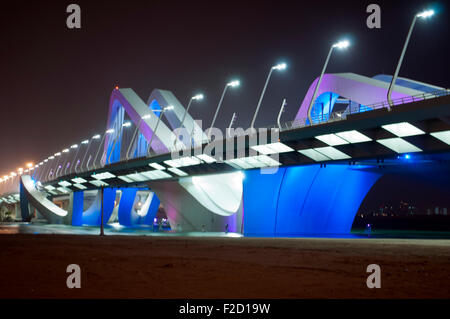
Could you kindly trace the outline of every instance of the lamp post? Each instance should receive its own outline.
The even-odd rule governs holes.
[[[121,138],[121,137],[123,134],[123,128],[126,127],[130,127],[131,125],[131,123],[130,122],[127,122],[123,123],[120,129],[119,133],[114,140],[112,148],[110,154],[106,163],[104,164],[111,164],[111,157],[115,148],[115,147],[117,143],[117,139]],[[120,160],[120,149],[119,151],[119,162]]]
[[[64,170],[64,174],[66,175],[67,173],[67,169],[70,165],[71,169],[72,169],[74,162],[75,161],[79,151],[79,147],[78,144],[74,144],[69,148],[72,149],[76,149],[76,151],[74,155],[74,157],[72,161],[72,162],[67,163]]]
[[[230,137],[230,132],[233,125],[236,119],[236,113],[234,112],[231,119],[228,127],[226,133],[227,136]]]
[[[93,161],[93,167],[96,168],[95,163],[99,154],[101,147],[105,138],[107,134],[111,134],[114,133],[115,130],[111,128],[111,129],[106,130],[101,139],[100,144],[95,157]],[[88,162],[87,165],[87,169],[89,170],[88,166]],[[88,161],[89,163],[89,160]]]
[[[284,112],[286,104],[287,104],[286,99],[287,98],[284,98],[281,106],[280,109],[277,119],[277,123],[279,128],[279,131],[281,131],[281,121],[280,123],[282,113]]]
[[[92,140],[96,140],[101,138],[102,137],[98,134],[96,134],[89,140],[85,140],[80,143],[83,144],[88,144],[85,154],[83,157],[81,164],[80,163],[81,171],[83,168],[83,164],[88,153],[91,143]],[[87,162],[86,164],[86,170],[88,170],[89,169],[88,164]],[[77,172],[76,168],[75,171]],[[89,163],[89,160],[88,161]]]
[[[170,106],[165,107],[161,110],[154,110],[161,112],[159,117],[158,118],[156,125],[149,142],[148,144],[147,153],[148,157],[150,155],[151,145],[153,138],[155,135],[159,125],[160,121],[161,121],[165,111],[169,110],[173,110],[173,106],[172,105],[168,105]]]
[[[80,147],[81,149],[82,145],[88,144],[85,154],[83,157],[83,158],[80,164],[81,168],[88,150],[90,145],[90,140],[84,140],[80,143]],[[78,163],[77,161],[74,168],[74,172],[77,173],[78,173],[77,169],[78,167]]]
[[[129,153],[133,144],[135,137],[140,126],[141,121],[150,118],[150,114],[148,114],[143,116],[142,116],[139,121],[137,126],[136,127],[131,140],[129,144],[129,146],[126,153],[126,160],[130,159],[129,158]]]
[[[347,40],[343,40],[336,43],[335,43],[331,46],[324,65],[320,76],[315,88],[312,99],[311,99],[308,111],[308,119],[310,123],[311,124],[312,124],[312,120],[311,116],[312,106],[314,102],[319,88],[324,74],[326,69],[332,53],[334,49],[334,48],[343,49],[347,48],[350,44],[351,43]]]
[[[252,130],[253,129],[257,114],[258,114],[260,106],[262,101],[267,87],[271,76],[274,70],[282,70],[286,69],[287,65],[284,63],[282,63],[271,67],[264,86],[258,103],[250,126]]]
[[[208,133],[208,141],[210,140],[211,130],[214,126],[215,121],[222,103],[226,92],[229,86],[230,87],[236,87],[240,85],[240,81],[236,80],[234,81],[232,81],[226,84],[221,97],[218,105],[216,110],[211,124],[210,129]]]
[[[61,154],[62,156],[61,152],[58,152],[53,155],[57,158],[55,169],[55,170],[56,171],[52,172],[52,176],[53,178],[57,175],[59,166],[60,158],[61,160]]]
[[[432,10],[427,10],[422,12],[415,15],[413,19],[408,33],[398,62],[394,75],[392,78],[388,91],[387,97],[389,106],[388,108],[390,111],[390,107],[394,105],[393,104],[391,99],[391,95],[397,79],[399,71],[401,67],[402,63],[409,41],[411,35],[416,22],[418,18],[425,19],[434,15],[434,11]]]
[[[182,129],[184,122],[185,119],[191,104],[193,100],[201,100],[204,98],[203,94],[198,94],[190,98],[187,108],[185,110],[184,115],[180,124],[180,129]],[[175,134],[174,144],[174,148],[175,148],[178,137],[178,131],[176,135]]]

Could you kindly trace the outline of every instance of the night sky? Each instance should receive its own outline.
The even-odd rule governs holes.
[[[225,83],[237,77],[242,85],[228,93],[216,126],[223,128],[229,123],[232,113],[237,112],[236,126],[248,127],[270,67],[279,62],[287,62],[288,69],[273,75],[255,126],[274,124],[283,97],[287,98],[287,111],[283,115],[283,121],[292,120],[310,84],[320,72],[330,45],[341,38],[349,38],[352,44],[346,51],[335,51],[326,72],[352,72],[368,76],[393,73],[411,21],[415,13],[430,7],[438,11],[435,16],[425,21],[418,20],[399,75],[444,87],[449,87],[449,7],[445,2],[411,1],[235,1],[148,1],[23,1],[3,5],[0,13],[1,75],[0,176],[6,174],[29,161],[37,162],[62,149],[105,130],[109,96],[114,86],[132,87],[145,102],[153,88],[169,89],[185,105],[192,94],[199,92],[205,94],[205,100],[192,106],[191,115],[209,125]],[[368,29],[366,25],[366,6],[375,2],[382,7],[381,29]],[[67,29],[66,24],[66,6],[74,2],[81,6],[81,29]]]

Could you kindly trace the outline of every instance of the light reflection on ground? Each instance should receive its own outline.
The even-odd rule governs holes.
[[[78,226],[32,223],[5,223],[0,225],[0,234],[61,234],[94,235],[98,235],[100,231],[99,227],[91,226]],[[104,230],[105,235],[118,235],[141,236],[179,236],[202,237],[242,237],[242,235],[236,233],[214,232],[180,232],[180,233],[160,231],[153,231],[151,226],[124,227],[117,223],[112,224],[108,224]]]
[[[392,230],[376,230],[369,233],[364,230],[355,229],[349,234],[298,234],[288,237],[307,238],[317,238],[370,239],[395,238],[402,239],[450,239],[450,232],[422,231]],[[94,235],[99,235],[100,231],[99,227],[91,226],[77,226],[37,223],[27,223],[17,222],[15,223],[0,223],[0,235],[5,234],[49,234]],[[158,231],[156,227],[146,226],[125,227],[117,223],[106,225],[104,231],[105,235],[149,236],[177,237],[177,236],[200,237],[221,237],[238,238],[243,236],[237,233],[213,232],[182,232]]]

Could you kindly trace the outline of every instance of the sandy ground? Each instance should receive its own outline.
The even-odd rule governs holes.
[[[0,235],[0,298],[450,298],[450,240],[340,239],[308,239],[165,237],[46,235]],[[82,289],[67,289],[66,284],[66,266],[74,263],[81,266]],[[368,289],[366,285],[366,266],[373,263],[381,265],[382,276],[380,289]]]

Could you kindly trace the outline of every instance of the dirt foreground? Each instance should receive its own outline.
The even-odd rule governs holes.
[[[450,240],[335,239],[232,238],[178,237],[163,237],[52,235],[0,235],[0,298],[450,298]],[[81,289],[68,289],[66,284],[68,264],[78,264],[81,268]],[[366,267],[370,264],[378,264],[381,268],[381,289],[368,289]]]

